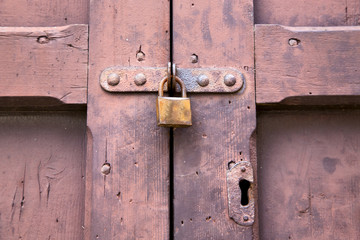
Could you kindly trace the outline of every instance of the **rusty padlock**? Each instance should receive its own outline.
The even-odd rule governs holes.
[[[182,97],[163,97],[163,91],[164,85],[168,80],[168,76],[167,78],[162,79],[159,86],[159,95],[157,99],[156,109],[157,113],[157,122],[158,126],[167,127],[188,127],[192,125],[190,100],[187,96],[184,82],[178,77],[175,77],[176,82],[180,85],[182,93]]]

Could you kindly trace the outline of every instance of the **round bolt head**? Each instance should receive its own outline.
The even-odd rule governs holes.
[[[142,61],[145,60],[145,54],[141,51],[139,51],[136,55],[136,57],[138,61]]]
[[[190,59],[191,61],[191,63],[197,63],[198,61],[198,56],[196,54],[192,54]]]
[[[209,83],[209,78],[205,75],[200,75],[199,77],[198,75],[197,82],[201,87],[204,87],[208,85]]]
[[[246,171],[246,167],[243,166],[240,168],[242,172],[245,172]]]
[[[227,74],[226,76],[225,74],[224,81],[225,85],[229,86],[230,87],[234,85],[235,85],[236,81],[236,80],[235,76],[231,74]]]
[[[249,219],[250,218],[246,215],[244,215],[243,218],[244,221],[248,221]]]
[[[119,84],[120,80],[120,76],[119,75],[115,73],[112,73],[108,75],[107,79],[107,83],[112,86],[114,86],[118,84]]]
[[[140,86],[145,84],[147,80],[145,75],[143,73],[139,73],[135,76],[134,81],[137,86]]]
[[[111,167],[109,163],[104,163],[102,167],[101,168],[101,173],[105,175],[108,175],[110,173]]]

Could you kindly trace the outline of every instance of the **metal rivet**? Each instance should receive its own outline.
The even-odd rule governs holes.
[[[250,218],[246,215],[244,215],[243,218],[244,221],[248,221],[249,219]]]
[[[118,84],[119,84],[120,80],[120,76],[119,75],[115,73],[112,73],[108,75],[107,79],[107,83],[112,86],[114,86]]]
[[[198,76],[197,80],[196,80],[198,84],[202,87],[204,87],[208,85],[209,83],[209,78],[205,75],[201,75],[199,76]]]
[[[198,56],[196,54],[192,54],[190,59],[191,61],[191,63],[197,63],[198,61]]]
[[[293,46],[297,46],[300,42],[300,40],[294,38],[290,38],[292,39],[289,39],[288,43],[289,45],[295,47]]]
[[[228,87],[235,85],[236,81],[236,80],[235,76],[231,74],[227,74],[226,76],[225,74],[224,81],[225,85],[230,86]]]
[[[109,163],[104,163],[102,167],[101,168],[101,173],[105,175],[108,175],[110,173],[111,167]]]
[[[145,54],[141,51],[139,51],[136,55],[136,57],[138,61],[142,61],[145,60]]]
[[[240,168],[242,172],[245,172],[246,170],[247,169],[243,166]]]
[[[145,75],[143,73],[139,73],[135,76],[134,81],[137,86],[140,86],[145,84],[147,80]]]

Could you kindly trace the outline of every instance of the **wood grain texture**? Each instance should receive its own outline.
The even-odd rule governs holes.
[[[280,0],[254,0],[255,16],[255,24],[278,24],[290,26],[337,26],[360,25],[360,2],[357,0],[317,0],[319,1],[305,0],[301,1],[295,0],[284,1]]]
[[[0,214],[0,239],[23,239],[76,240],[83,239],[85,176],[85,128],[86,121],[85,112],[78,113],[74,112],[40,113],[7,113],[1,112],[0,117],[0,167],[1,171],[0,178]]]
[[[14,27],[16,28],[4,27],[0,27],[0,50],[1,54],[0,67],[0,97],[49,97],[57,99],[58,103],[77,104],[85,104],[87,100],[88,29],[87,25],[71,25],[60,27]]]
[[[169,130],[157,127],[156,120],[156,100],[157,94],[146,93],[140,94],[119,94],[106,92],[101,87],[99,81],[100,74],[105,68],[116,65],[125,66],[166,67],[169,59],[169,2],[165,0],[161,1],[156,0],[139,2],[134,0],[108,0],[104,1],[91,1],[90,12],[90,67],[88,109],[88,126],[91,133],[91,145],[89,154],[92,167],[92,190],[90,212],[88,216],[89,239],[169,239]],[[111,173],[105,176],[100,172],[102,165],[106,162],[111,165]],[[145,57],[142,61],[138,61],[136,56],[139,51],[143,52]]]
[[[324,110],[318,111],[266,112],[260,114],[258,118],[258,157],[259,195],[260,239],[357,239],[360,234],[360,221],[359,217],[360,209],[360,174],[358,170],[360,163],[359,153],[360,131],[359,123],[360,119],[360,110]]]
[[[359,80],[360,74],[359,64],[360,58],[360,46],[357,41],[360,37],[360,27],[321,27],[317,28],[307,27],[285,27],[277,25],[256,25],[255,53],[256,61],[256,99],[257,103],[270,103],[279,102],[289,97],[314,96],[358,95],[360,92],[360,84]],[[291,46],[288,40],[292,38],[296,38],[299,42],[296,46]]]
[[[201,95],[189,94],[192,106],[193,127],[185,129],[174,129],[174,239],[252,239],[253,234],[252,227],[244,227],[237,224],[229,217],[226,178],[226,170],[230,161],[255,160],[250,158],[250,136],[255,127],[255,100],[253,76],[253,12],[252,1],[189,1],[174,1],[173,17],[174,25],[174,61],[180,68],[229,67],[236,68],[244,73],[245,79],[245,88],[236,93],[228,94],[206,94]],[[191,54],[196,54],[199,62],[191,63]]]
[[[0,26],[13,27],[46,27],[73,24],[88,24],[88,9],[89,1],[85,0],[50,0],[52,1],[44,0],[15,0],[17,1],[9,0],[1,0],[0,17]]]

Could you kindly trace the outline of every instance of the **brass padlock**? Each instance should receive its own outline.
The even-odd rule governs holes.
[[[190,100],[191,99],[187,98],[185,85],[183,81],[179,77],[175,77],[176,82],[180,85],[182,92],[182,97],[163,97],[163,91],[164,85],[168,80],[168,76],[160,82],[159,89],[159,95],[157,99],[156,109],[157,111],[157,122],[158,126],[167,127],[188,127],[192,125]]]

